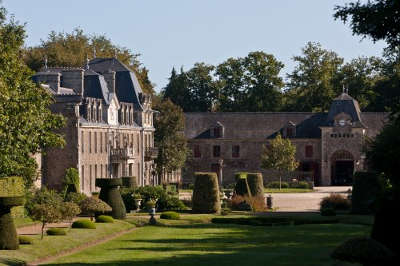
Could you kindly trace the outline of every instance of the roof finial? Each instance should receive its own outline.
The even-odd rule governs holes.
[[[44,67],[47,71],[48,67],[48,62],[47,55],[45,55],[44,60]]]
[[[93,58],[96,58],[96,49],[97,48],[93,47]]]
[[[89,70],[89,60],[90,62],[88,55],[86,57],[86,69]]]

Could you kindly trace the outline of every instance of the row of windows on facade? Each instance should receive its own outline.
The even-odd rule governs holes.
[[[81,149],[82,153],[86,152],[91,153],[98,153],[108,152],[109,144],[113,148],[120,148],[129,147],[134,149],[134,134],[117,133],[113,132],[111,133],[111,143],[110,140],[110,135],[106,132],[89,132],[81,131]],[[151,146],[151,135],[146,135],[145,142],[146,146]],[[137,152],[139,152],[139,134],[136,134]],[[88,133],[87,151],[85,148],[85,137]]]
[[[330,135],[332,139],[333,138],[353,138],[354,136],[354,134],[344,133],[339,133],[337,134],[332,134]]]
[[[90,122],[97,122],[99,123],[104,122],[103,115],[103,106],[100,100],[89,100],[86,104],[86,120]],[[133,125],[135,119],[133,106],[130,104],[121,104],[121,108],[118,112],[118,120],[120,124],[125,125]]]
[[[239,158],[240,156],[240,146],[238,145],[233,145],[232,147],[231,154],[232,158]],[[311,145],[306,145],[305,148],[305,156],[308,158],[312,158],[313,156],[313,146]],[[200,158],[201,156],[201,152],[200,145],[194,145],[193,148],[193,153],[195,158]],[[213,157],[220,157],[221,155],[221,146],[219,145],[214,145],[213,148]]]

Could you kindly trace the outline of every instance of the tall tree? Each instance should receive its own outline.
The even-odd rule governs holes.
[[[112,43],[112,41],[103,35],[87,35],[81,29],[77,28],[70,33],[57,33],[53,31],[49,34],[47,40],[42,40],[40,45],[32,47],[28,47],[25,51],[24,55],[24,59],[26,63],[32,70],[37,71],[44,65],[44,58],[47,57],[49,66],[83,67],[86,63],[87,57],[91,58],[95,57],[115,57],[128,66],[137,74],[140,84],[145,92],[150,93],[154,93],[153,86],[149,80],[148,75],[148,71],[139,61],[139,54],[135,54],[126,47],[121,47]]]
[[[335,86],[335,80],[340,68],[343,63],[343,58],[339,57],[335,52],[326,50],[318,43],[309,42],[302,50],[303,54],[302,56],[296,56],[292,58],[297,64],[297,65],[292,73],[287,76],[289,80],[287,85],[288,89],[285,96],[287,103],[286,109],[292,111],[302,111],[306,112],[317,111],[327,111],[338,90]]]
[[[268,146],[264,146],[261,156],[261,167],[265,169],[272,169],[277,170],[281,172],[290,172],[295,170],[299,165],[299,164],[296,160],[295,156],[296,152],[296,146],[292,144],[290,140],[282,138],[280,134],[278,134],[275,139],[271,140]],[[280,178],[280,187],[281,189],[282,174],[278,177]]]
[[[167,85],[162,91],[162,95],[163,99],[169,99],[175,104],[179,106],[184,110],[190,110],[191,108],[189,86],[188,88],[187,78],[182,68],[181,69],[179,75],[176,71],[174,67],[171,72],[171,75],[169,79],[169,83]]]
[[[281,90],[283,86],[283,82],[279,74],[284,65],[280,62],[272,55],[260,51],[250,53],[244,58],[230,58],[218,66],[216,73],[222,86],[218,96],[219,104],[220,111],[278,111],[281,106],[282,100]]]
[[[22,59],[25,30],[25,28],[12,20],[6,21],[6,10],[0,7],[0,152],[0,177],[16,175],[22,176],[25,178],[27,185],[30,185],[36,176],[36,164],[31,155],[39,152],[46,147],[63,145],[64,141],[61,135],[54,133],[53,130],[61,128],[64,123],[63,118],[59,115],[52,114],[48,107],[53,102],[50,94],[44,89],[35,85],[31,80],[32,72],[26,65]]]
[[[188,153],[187,142],[183,132],[184,128],[184,115],[182,109],[174,104],[168,99],[160,102],[155,108],[159,113],[155,120],[155,142],[159,150],[158,156],[156,160],[157,166],[157,171],[160,177],[163,178],[165,173],[168,173],[183,167]]]

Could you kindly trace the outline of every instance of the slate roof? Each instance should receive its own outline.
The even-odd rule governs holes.
[[[353,126],[356,127],[365,127],[362,120],[360,108],[358,102],[348,94],[343,92],[343,93],[333,100],[332,104],[331,104],[327,119],[325,126],[332,126],[334,122],[334,117],[339,114],[341,113],[345,113],[351,116],[353,122]]]
[[[109,104],[109,95],[110,93],[105,80],[103,76],[89,69],[90,70],[85,70],[84,75],[84,97],[88,97],[102,99],[104,100],[106,104]]]

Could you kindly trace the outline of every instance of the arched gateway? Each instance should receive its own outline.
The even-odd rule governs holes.
[[[334,152],[332,156],[331,157],[331,184],[334,185],[351,185],[352,183],[352,178],[354,171],[354,158],[352,154],[348,151],[344,150],[339,150],[335,152]]]

